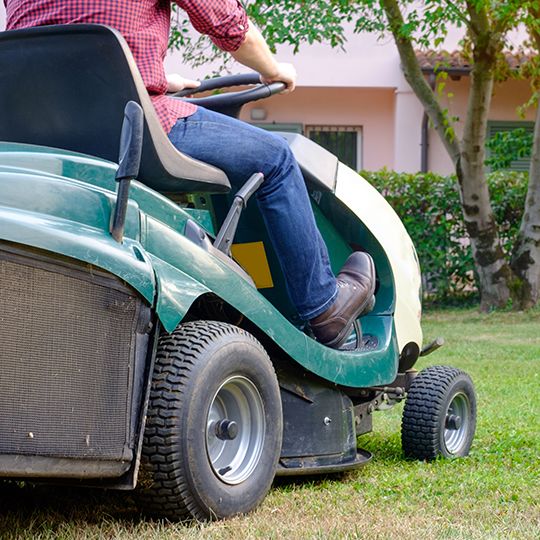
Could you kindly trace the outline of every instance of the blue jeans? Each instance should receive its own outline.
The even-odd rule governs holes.
[[[289,295],[302,320],[309,320],[319,315],[332,305],[337,295],[337,284],[330,267],[327,248],[317,228],[303,177],[285,139],[277,135],[224,115],[200,107],[193,115],[178,120],[169,134],[170,141],[182,152],[192,157],[220,168],[227,174],[234,191],[238,190],[254,172],[262,172],[266,178],[256,194],[259,207],[286,280]]]

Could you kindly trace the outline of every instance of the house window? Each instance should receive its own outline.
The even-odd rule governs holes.
[[[361,127],[347,126],[306,126],[305,132],[309,138],[329,151],[338,157],[339,160],[355,170],[362,169],[362,132]]]
[[[511,121],[488,121],[487,136],[487,140],[491,139],[496,133],[512,131],[519,128],[523,129],[528,133],[532,134],[534,131],[534,122],[518,121],[513,122]],[[518,171],[528,171],[530,164],[530,158],[523,158],[512,161],[508,169]],[[489,149],[488,154],[489,156]]]

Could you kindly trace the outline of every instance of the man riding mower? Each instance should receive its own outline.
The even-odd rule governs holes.
[[[404,454],[421,459],[467,455],[474,435],[476,407],[472,382],[458,369],[438,366],[418,373],[412,368],[420,355],[435,350],[437,343],[422,349],[420,272],[414,247],[398,217],[372,186],[318,145],[297,134],[276,135],[296,161],[306,196],[292,201],[293,210],[307,203],[318,227],[298,231],[317,253],[317,261],[298,260],[302,249],[285,249],[290,238],[275,240],[285,218],[295,225],[296,213],[267,215],[263,208],[281,189],[265,191],[265,176],[252,169],[241,187],[230,192],[229,176],[208,161],[193,158],[175,148],[173,132],[197,128],[174,125],[169,139],[131,53],[120,33],[104,25],[50,25],[0,34],[0,67],[7,83],[0,87],[0,300],[2,351],[0,355],[0,477],[121,489],[137,489],[142,509],[149,513],[173,519],[214,519],[249,511],[263,499],[276,475],[328,473],[352,469],[370,461],[370,453],[356,448],[357,436],[371,431],[373,413],[406,399],[402,431]],[[283,84],[272,82],[250,90],[200,98],[206,108],[235,113],[245,103],[283,90]],[[306,284],[328,282],[321,290],[329,295],[300,307],[308,296],[291,287],[290,268],[304,268]],[[259,75],[205,82],[200,89],[257,82]],[[326,264],[340,275],[308,270]],[[216,151],[201,136],[196,144]],[[258,190],[258,207],[248,200]],[[223,138],[225,148],[239,143]]]

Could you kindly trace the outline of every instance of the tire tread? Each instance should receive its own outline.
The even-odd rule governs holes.
[[[177,428],[184,397],[184,386],[199,359],[212,347],[219,337],[239,335],[249,340],[267,356],[262,346],[252,335],[237,327],[224,322],[210,321],[194,321],[180,325],[173,333],[160,337],[155,363],[142,450],[141,471],[142,479],[147,478],[150,484],[139,491],[138,498],[141,506],[146,513],[175,520],[184,520],[192,517],[202,521],[210,518],[192,495],[183,471],[183,459],[181,445],[175,444],[180,438]]]
[[[432,460],[442,453],[439,442],[440,436],[440,416],[445,413],[442,409],[446,401],[447,396],[457,378],[465,377],[472,386],[472,382],[466,373],[454,367],[440,365],[430,367],[420,372],[412,383],[407,396],[403,413],[401,430],[402,448],[406,457],[422,460]]]

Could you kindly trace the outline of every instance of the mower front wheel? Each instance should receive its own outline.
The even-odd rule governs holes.
[[[264,349],[254,337],[237,327],[222,322],[198,321],[180,325],[176,331],[160,339],[152,383],[143,448],[140,499],[144,510],[151,514],[176,520],[191,517],[200,520],[218,519],[250,511],[263,500],[273,481],[280,453],[283,427],[280,391],[272,364]]]
[[[421,371],[414,380],[408,393],[403,413],[401,434],[403,451],[406,457],[424,460],[432,460],[440,455],[447,458],[462,457],[468,455],[474,436],[476,424],[476,399],[474,386],[469,376],[461,370],[447,366],[434,366]]]

